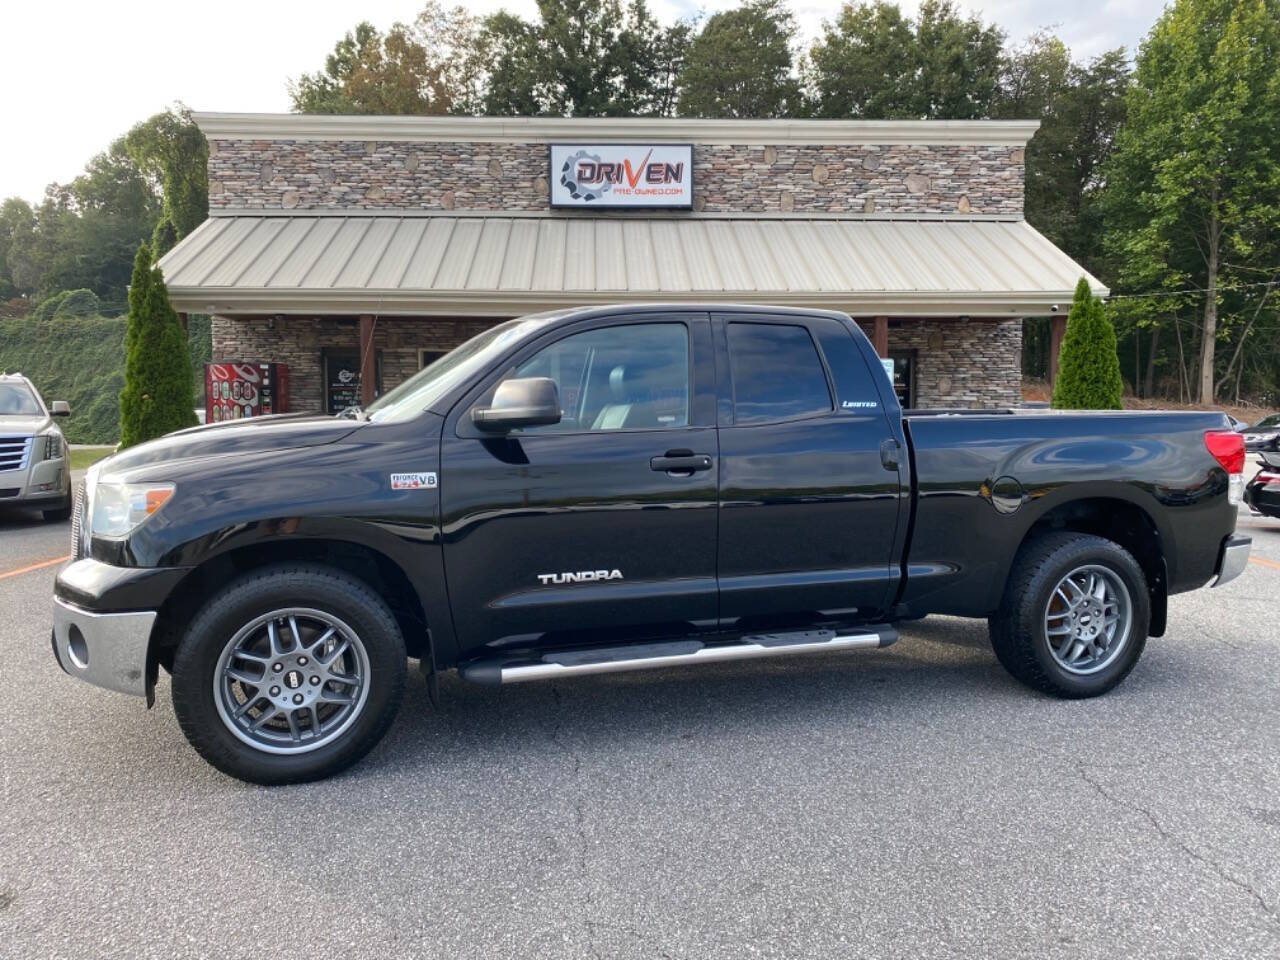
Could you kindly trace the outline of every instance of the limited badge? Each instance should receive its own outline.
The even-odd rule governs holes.
[[[418,473],[394,473],[390,475],[392,490],[409,490],[437,488],[437,474],[433,472],[420,472]]]

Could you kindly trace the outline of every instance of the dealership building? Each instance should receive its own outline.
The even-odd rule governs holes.
[[[1022,318],[1051,315],[1055,347],[1081,268],[1023,220],[1025,147],[1036,121],[851,121],[372,117],[197,113],[209,145],[210,218],[160,261],[173,304],[179,312],[212,314],[214,360],[288,364],[292,410],[336,411],[358,396],[366,402],[477,332],[508,317],[565,306],[653,302],[739,302],[837,309],[856,317],[882,357],[893,360],[895,384],[904,402],[915,407],[1010,405],[1020,400]]]

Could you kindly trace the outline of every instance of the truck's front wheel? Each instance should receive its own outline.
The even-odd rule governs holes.
[[[1031,687],[1065,698],[1085,698],[1105,693],[1124,679],[1139,659],[1146,641],[1150,619],[1149,595],[1143,571],[1130,553],[1112,541],[1086,534],[1063,532],[1042,535],[1026,543],[1017,554],[999,610],[989,620],[990,639],[998,659],[1014,677]]]
[[[229,775],[262,785],[301,782],[326,777],[355,762],[377,743],[391,723],[401,699],[405,677],[405,648],[398,624],[382,599],[363,582],[327,567],[305,565],[266,567],[232,582],[208,602],[190,623],[174,657],[172,688],[175,711],[187,739],[206,760]]]

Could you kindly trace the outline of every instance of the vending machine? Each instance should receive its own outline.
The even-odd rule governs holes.
[[[281,363],[221,362],[205,364],[206,424],[289,411],[288,366]]]

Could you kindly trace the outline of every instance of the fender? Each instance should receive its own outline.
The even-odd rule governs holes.
[[[451,663],[456,656],[453,622],[445,588],[438,487],[393,485],[392,473],[439,473],[439,418],[428,414],[423,421],[382,425],[367,422],[338,441],[321,446],[246,452],[234,458],[218,457],[170,461],[164,471],[178,489],[169,506],[121,544],[95,539],[92,552],[96,558],[119,566],[197,569],[233,551],[320,540],[358,545],[385,557],[403,572],[430,624],[433,654],[438,663]],[[133,481],[132,471],[120,479]]]

